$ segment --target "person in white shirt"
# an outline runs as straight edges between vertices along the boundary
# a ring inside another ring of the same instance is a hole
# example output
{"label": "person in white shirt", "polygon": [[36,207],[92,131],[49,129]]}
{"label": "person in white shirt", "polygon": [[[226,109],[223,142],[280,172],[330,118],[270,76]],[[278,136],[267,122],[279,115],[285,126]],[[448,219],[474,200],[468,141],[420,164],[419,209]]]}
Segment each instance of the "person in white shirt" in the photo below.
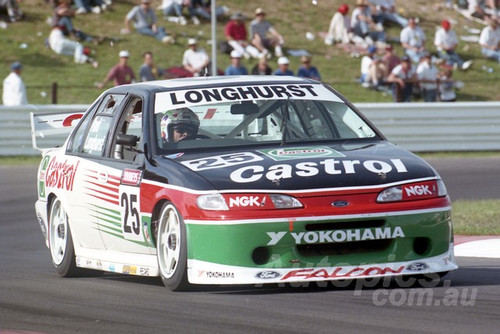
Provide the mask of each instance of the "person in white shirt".
{"label": "person in white shirt", "polygon": [[441,27],[436,30],[435,36],[434,43],[438,51],[439,57],[445,60],[447,65],[452,66],[456,65],[458,67],[466,71],[472,64],[472,60],[464,62],[459,55],[455,51],[458,44],[458,40],[455,31],[451,27],[451,23],[447,20],[443,20],[441,23]]}
{"label": "person in white shirt", "polygon": [[368,54],[362,57],[361,62],[361,69],[360,67],[361,75],[360,80],[362,85],[365,87],[370,87],[371,85],[370,74],[370,67],[373,61],[374,56],[377,50],[376,46],[371,45],[373,46],[368,47],[367,52],[368,50]]}
{"label": "person in white shirt", "polygon": [[406,55],[401,58],[401,63],[394,68],[388,77],[387,82],[392,84],[392,93],[394,102],[411,102],[411,99],[413,91],[413,85],[416,80],[415,70],[412,66],[410,58]]}
{"label": "person in white shirt", "polygon": [[21,78],[22,66],[20,62],[14,62],[11,66],[11,73],[4,79],[3,84],[3,104],[6,106],[15,106],[26,105],[28,104],[26,91],[25,86]]}
{"label": "person in white shirt", "polygon": [[400,36],[400,40],[403,48],[405,52],[410,58],[414,63],[418,63],[421,58],[425,52],[425,43],[426,37],[424,31],[418,26],[415,18],[410,18],[406,27],[401,30]]}
{"label": "person in white shirt", "polygon": [[367,40],[368,44],[373,44],[373,40],[378,41],[385,42],[386,37],[381,24],[376,24],[372,19],[369,4],[367,0],[356,0],[356,7],[353,11],[351,17],[351,25],[353,29],[354,34],[358,36]]}
{"label": "person in white shirt", "polygon": [[483,56],[494,59],[500,63],[500,30],[498,26],[498,22],[494,19],[488,19],[488,26],[484,27],[480,35],[479,42],[481,46],[481,51]]}
{"label": "person in white shirt", "polygon": [[417,75],[421,90],[422,96],[424,102],[437,102],[438,77],[439,71],[432,63],[430,54],[426,53],[422,58],[421,61],[417,67]]}
{"label": "person in white shirt", "polygon": [[197,76],[204,75],[205,68],[208,72],[208,67],[210,60],[206,51],[202,49],[198,49],[197,42],[196,38],[190,38],[188,41],[189,50],[188,48],[184,53],[183,56],[182,64],[185,69],[193,74],[193,76]]}

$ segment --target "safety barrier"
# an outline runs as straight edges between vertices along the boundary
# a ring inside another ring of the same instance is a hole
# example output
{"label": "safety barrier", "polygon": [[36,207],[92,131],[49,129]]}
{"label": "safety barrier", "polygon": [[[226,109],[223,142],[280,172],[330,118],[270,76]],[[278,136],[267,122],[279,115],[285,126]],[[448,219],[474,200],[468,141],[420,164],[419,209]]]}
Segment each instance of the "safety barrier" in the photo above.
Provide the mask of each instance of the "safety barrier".
{"label": "safety barrier", "polygon": [[[356,105],[382,132],[390,141],[400,146],[415,152],[458,151],[473,151],[500,150],[500,102],[465,102],[460,103],[360,103]],[[30,105],[21,107],[10,107],[0,106],[0,156],[19,155],[36,155],[40,153],[32,148],[29,112],[42,113],[69,112],[87,110],[88,105]]]}

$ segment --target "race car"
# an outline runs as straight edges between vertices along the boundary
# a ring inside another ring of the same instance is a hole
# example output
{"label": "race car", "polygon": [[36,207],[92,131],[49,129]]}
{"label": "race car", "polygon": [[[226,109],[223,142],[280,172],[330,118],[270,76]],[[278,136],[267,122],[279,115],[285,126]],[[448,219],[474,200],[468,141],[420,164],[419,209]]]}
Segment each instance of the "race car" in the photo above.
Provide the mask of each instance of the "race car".
{"label": "race car", "polygon": [[391,143],[342,95],[325,83],[294,77],[254,76],[233,76],[166,80],[119,86],[106,91],[84,112],[59,115],[32,115],[33,141],[72,129],[61,147],[42,149],[43,157],[38,171],[36,213],[56,271],[62,277],[83,275],[89,269],[133,275],[160,276],[165,285],[172,290],[184,290],[195,284],[225,285],[306,282],[439,273],[457,269],[454,257],[450,201],[443,181],[434,169],[419,157]]}

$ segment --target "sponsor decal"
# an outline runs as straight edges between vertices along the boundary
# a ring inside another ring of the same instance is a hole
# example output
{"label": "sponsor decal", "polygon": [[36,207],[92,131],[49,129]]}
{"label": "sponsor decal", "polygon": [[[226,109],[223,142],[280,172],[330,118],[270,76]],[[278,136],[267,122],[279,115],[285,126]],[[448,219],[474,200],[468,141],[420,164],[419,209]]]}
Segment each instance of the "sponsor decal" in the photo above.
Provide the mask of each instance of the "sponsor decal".
{"label": "sponsor decal", "polygon": [[402,200],[409,200],[419,198],[423,198],[421,199],[435,197],[439,194],[438,193],[437,185],[436,181],[429,181],[427,182],[423,182],[416,184],[406,185],[402,185]]}
{"label": "sponsor decal", "polygon": [[260,99],[279,99],[297,97],[305,98],[318,97],[319,93],[323,87],[318,85],[301,84],[297,85],[267,85],[255,86],[233,87],[222,87],[186,90],[175,91],[168,94],[169,100],[169,104],[180,107],[188,104],[192,104],[229,101],[251,100]]}
{"label": "sponsor decal", "polygon": [[149,276],[150,272],[149,268],[145,267],[139,267],[139,275],[144,276]]}
{"label": "sponsor decal", "polygon": [[429,268],[429,267],[426,263],[420,262],[416,262],[418,263],[413,263],[407,266],[406,269],[406,270],[413,271],[421,271]]}
{"label": "sponsor decal", "polygon": [[291,270],[281,278],[282,281],[289,280],[297,280],[318,279],[353,278],[365,276],[377,276],[389,274],[397,274],[402,272],[405,267],[401,265],[398,269],[393,269],[389,267],[384,268],[376,266],[366,268],[356,267],[352,269],[347,269],[342,267],[338,267],[330,271],[326,269],[307,269]]}
{"label": "sponsor decal", "polygon": [[248,195],[232,194],[224,194],[223,196],[230,209],[238,210],[238,209],[242,210],[251,209],[270,209],[274,208],[271,201],[269,200],[268,195],[264,194],[252,194]]}
{"label": "sponsor decal", "polygon": [[137,267],[135,266],[124,265],[122,271],[124,274],[128,274],[135,275],[137,274]]}
{"label": "sponsor decal", "polygon": [[291,178],[295,176],[302,177],[309,177],[318,175],[320,170],[329,175],[341,175],[356,174],[361,169],[375,174],[395,172],[400,173],[408,172],[401,159],[390,159],[389,161],[373,160],[359,161],[361,160],[340,160],[332,158],[323,160],[319,162],[302,162],[294,164],[279,164],[266,167],[259,165],[252,165],[239,168],[232,172],[230,175],[231,180],[238,183],[249,183],[258,181],[265,178],[271,181],[275,180]]}
{"label": "sponsor decal", "polygon": [[130,169],[124,169],[122,173],[121,182],[121,184],[135,186],[139,186],[141,179],[142,171],[138,170]]}
{"label": "sponsor decal", "polygon": [[183,161],[182,164],[194,171],[206,170],[208,169],[221,168],[253,162],[262,161],[263,158],[251,152],[240,152],[242,153],[226,154],[227,155],[212,156],[195,160]]}
{"label": "sponsor decal", "polygon": [[272,279],[277,278],[281,276],[281,274],[275,271],[263,271],[256,274],[255,277],[261,279]]}
{"label": "sponsor decal", "polygon": [[67,117],[63,120],[62,126],[65,127],[71,127],[73,126],[73,122],[82,118],[84,114],[82,113],[78,113],[80,114],[73,114]]}
{"label": "sponsor decal", "polygon": [[267,246],[271,246],[275,245],[288,235],[292,237],[295,244],[306,244],[329,243],[333,243],[350,242],[372,240],[403,238],[405,237],[404,233],[401,227],[397,226],[393,228],[389,227],[382,228],[360,229],[319,231],[299,232],[279,231],[281,232],[266,232],[271,239],[267,244]]}
{"label": "sponsor decal", "polygon": [[327,147],[323,146],[319,146],[315,147],[308,147],[286,148],[263,150],[258,151],[264,154],[276,161],[298,159],[312,158],[327,157],[346,157],[343,154]]}
{"label": "sponsor decal", "polygon": [[213,271],[208,271],[200,270],[198,273],[198,277],[204,276],[207,278],[211,278],[215,279],[222,278],[230,278],[234,279],[235,275],[233,272]]}
{"label": "sponsor decal", "polygon": [[47,168],[45,177],[45,181],[46,187],[52,188],[63,189],[70,191],[74,190],[73,189],[74,178],[76,174],[79,163],[79,161],[75,164],[67,163],[67,159],[63,162],[59,161],[54,156],[51,160]]}

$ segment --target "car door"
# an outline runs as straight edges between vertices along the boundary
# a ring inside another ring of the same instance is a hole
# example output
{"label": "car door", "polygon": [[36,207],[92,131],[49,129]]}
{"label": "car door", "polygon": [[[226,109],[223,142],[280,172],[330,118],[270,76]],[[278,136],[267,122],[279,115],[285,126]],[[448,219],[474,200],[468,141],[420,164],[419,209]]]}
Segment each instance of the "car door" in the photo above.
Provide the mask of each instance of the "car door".
{"label": "car door", "polygon": [[99,211],[111,205],[116,200],[112,197],[117,197],[109,187],[105,188],[102,184],[107,178],[105,172],[100,167],[100,162],[103,158],[105,143],[113,121],[113,117],[124,95],[109,94],[104,96],[93,105],[71,137],[67,147],[65,164],[73,166],[75,171],[72,183],[72,191],[68,193],[67,201],[68,211],[72,221],[71,227],[76,250],[83,248],[88,249],[104,249],[104,244],[99,232],[97,215]]}
{"label": "car door", "polygon": [[154,254],[154,246],[150,240],[150,216],[142,216],[140,209],[141,205],[140,186],[143,170],[142,135],[143,117],[143,98],[138,96],[129,96],[124,103],[116,122],[112,137],[108,141],[107,153],[109,157],[101,162],[101,171],[106,174],[109,181],[114,183],[117,197],[114,207],[101,210],[98,215],[98,223],[102,238],[107,250],[131,253]]}

